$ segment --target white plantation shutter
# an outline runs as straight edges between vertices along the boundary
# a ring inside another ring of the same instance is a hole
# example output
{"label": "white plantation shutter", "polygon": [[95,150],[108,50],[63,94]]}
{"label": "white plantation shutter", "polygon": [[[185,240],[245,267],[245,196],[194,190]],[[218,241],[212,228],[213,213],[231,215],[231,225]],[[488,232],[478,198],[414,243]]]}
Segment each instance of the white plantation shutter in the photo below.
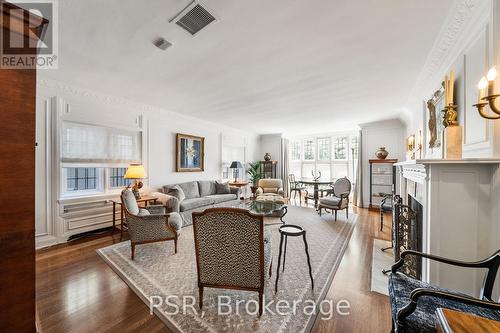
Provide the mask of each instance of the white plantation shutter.
{"label": "white plantation shutter", "polygon": [[62,128],[62,162],[67,163],[90,164],[105,164],[109,165],[139,163],[141,162],[141,132],[107,127],[70,122],[64,121]]}

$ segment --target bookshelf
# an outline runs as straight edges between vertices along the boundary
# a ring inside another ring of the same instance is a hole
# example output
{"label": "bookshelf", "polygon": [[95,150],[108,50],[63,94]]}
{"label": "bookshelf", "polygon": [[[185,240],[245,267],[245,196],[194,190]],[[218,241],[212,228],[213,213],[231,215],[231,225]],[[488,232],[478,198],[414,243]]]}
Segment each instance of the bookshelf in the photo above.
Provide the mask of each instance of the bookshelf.
{"label": "bookshelf", "polygon": [[394,193],[396,186],[396,168],[394,164],[399,161],[396,159],[369,159],[370,179],[370,200],[369,209],[374,210],[378,210],[382,199],[387,195]]}

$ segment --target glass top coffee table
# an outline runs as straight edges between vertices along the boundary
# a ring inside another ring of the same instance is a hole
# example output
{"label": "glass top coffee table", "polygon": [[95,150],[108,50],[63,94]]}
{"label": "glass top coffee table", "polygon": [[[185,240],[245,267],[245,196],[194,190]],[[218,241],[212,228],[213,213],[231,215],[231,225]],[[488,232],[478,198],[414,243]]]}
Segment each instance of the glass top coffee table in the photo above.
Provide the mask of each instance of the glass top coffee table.
{"label": "glass top coffee table", "polygon": [[217,206],[223,207],[238,208],[248,210],[252,214],[256,215],[260,215],[268,217],[274,216],[279,217],[283,225],[285,222],[283,219],[287,212],[287,205],[283,203],[273,202],[261,202],[253,200],[245,200],[241,201],[236,199],[235,201],[226,202]]}

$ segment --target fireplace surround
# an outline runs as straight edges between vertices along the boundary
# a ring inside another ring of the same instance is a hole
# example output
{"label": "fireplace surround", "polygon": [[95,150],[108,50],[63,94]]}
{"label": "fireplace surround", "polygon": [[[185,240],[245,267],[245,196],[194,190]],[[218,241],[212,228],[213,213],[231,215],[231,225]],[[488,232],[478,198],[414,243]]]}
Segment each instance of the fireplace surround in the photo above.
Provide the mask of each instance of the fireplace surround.
{"label": "fireplace surround", "polygon": [[[413,244],[409,239],[403,238],[406,243],[399,251],[412,246],[423,252],[464,261],[475,261],[486,257],[500,248],[500,225],[497,219],[499,211],[500,187],[493,184],[500,184],[500,160],[496,159],[471,159],[449,160],[420,159],[397,163],[398,193],[403,199],[403,205],[416,212],[415,216],[412,220],[417,228],[412,230],[411,223],[408,231],[421,235],[420,244]],[[425,259],[420,262],[420,278],[424,281],[439,285],[445,288],[459,291],[477,297],[480,291],[480,286],[484,276],[483,272],[476,272],[454,268],[444,264],[432,262]]]}

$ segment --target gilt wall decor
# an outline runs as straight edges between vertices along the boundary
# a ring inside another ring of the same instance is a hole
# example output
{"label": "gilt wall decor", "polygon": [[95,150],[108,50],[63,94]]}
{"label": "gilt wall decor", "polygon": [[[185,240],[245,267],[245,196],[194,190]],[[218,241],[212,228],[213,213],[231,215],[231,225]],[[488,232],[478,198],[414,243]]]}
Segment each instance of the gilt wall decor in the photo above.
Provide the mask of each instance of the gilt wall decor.
{"label": "gilt wall decor", "polygon": [[431,158],[443,158],[442,135],[444,128],[444,110],[446,105],[445,96],[444,81],[441,88],[434,93],[430,99],[426,102],[427,106],[426,118],[427,126],[427,150],[426,157]]}
{"label": "gilt wall decor", "polygon": [[204,171],[204,137],[195,136],[177,133],[176,136],[176,172],[199,172]]}

